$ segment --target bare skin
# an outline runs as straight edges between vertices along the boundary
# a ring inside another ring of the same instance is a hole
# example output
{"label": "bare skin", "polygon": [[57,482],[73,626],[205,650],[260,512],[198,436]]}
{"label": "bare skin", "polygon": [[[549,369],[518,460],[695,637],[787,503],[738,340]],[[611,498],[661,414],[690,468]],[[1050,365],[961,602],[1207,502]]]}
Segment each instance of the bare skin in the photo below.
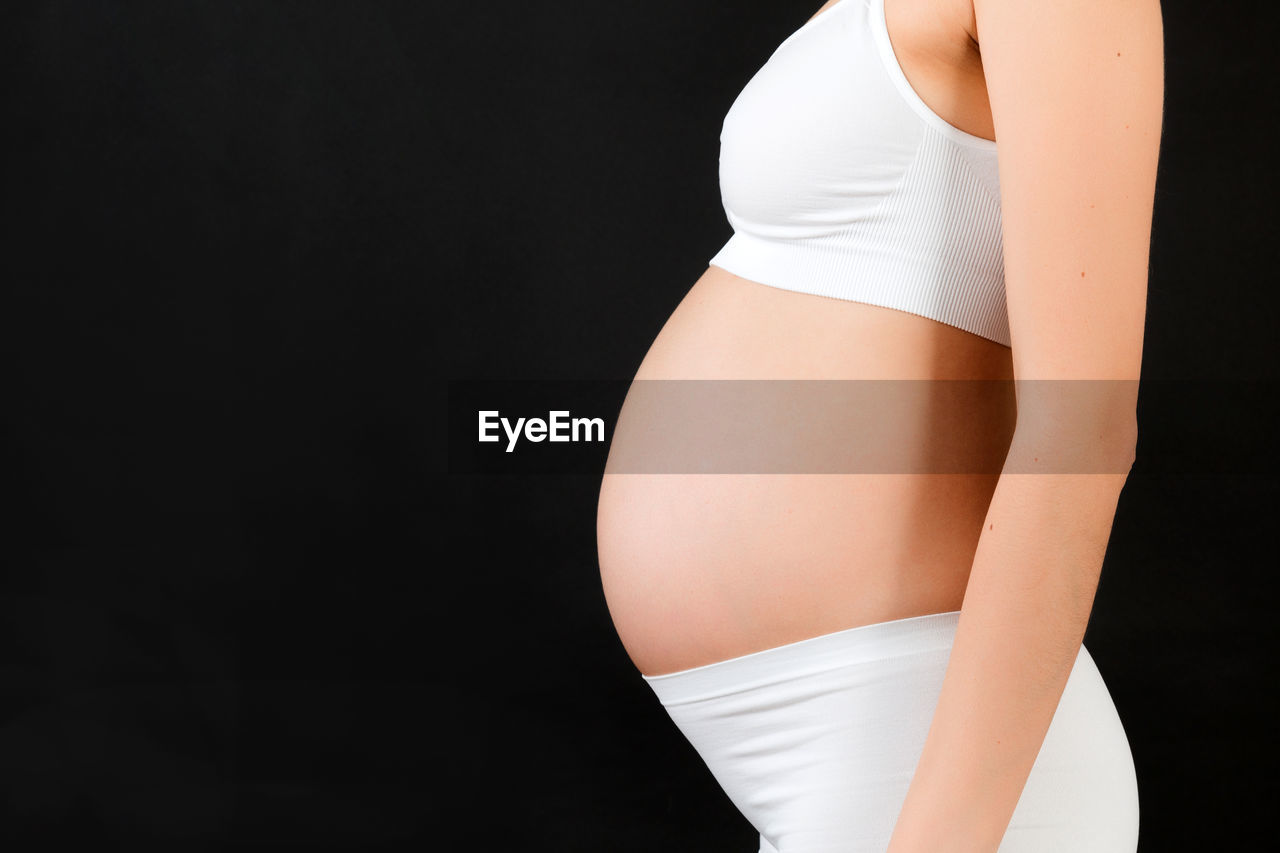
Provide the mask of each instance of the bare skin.
{"label": "bare skin", "polygon": [[[637,668],[646,675],[676,671],[854,626],[959,608],[996,475],[842,474],[605,474],[598,512],[599,557],[606,598],[618,635]],[[962,330],[904,312],[775,289],[710,266],[667,321],[637,373],[637,379],[1009,379],[1012,373],[1008,348]],[[969,417],[1008,439],[1013,427],[1007,408],[993,405],[989,412],[973,411]],[[926,434],[957,428],[943,412],[921,430]]]}
{"label": "bare skin", "polygon": [[[633,663],[646,676],[676,671],[847,628],[899,618],[959,609],[997,475],[850,474],[790,475],[605,474],[598,512],[599,557],[605,595],[616,630]],[[637,372],[637,379],[1012,379],[1010,348],[952,326],[897,310],[775,289],[710,266],[668,319]],[[969,0],[892,0],[885,6],[888,29],[903,72],[919,94],[944,119],[974,136],[994,137]],[[925,435],[971,429],[1008,439],[1014,429],[1007,405],[995,401],[986,409],[970,410],[963,426],[942,411],[921,427]],[[814,16],[823,14],[835,3],[830,0]]]}
{"label": "bare skin", "polygon": [[[667,673],[858,625],[946,610],[962,611],[932,725],[889,846],[889,853],[996,853],[1057,706],[1087,626],[1116,504],[1128,473],[1004,470],[996,476],[699,476],[605,475],[598,520],[602,581],[618,634],[641,673]],[[658,336],[637,378],[982,378],[1026,380],[1116,380],[1133,392],[1100,396],[1083,406],[1020,398],[1013,422],[1002,404],[922,425],[925,448],[951,429],[1009,437],[1010,456],[1048,463],[1083,445],[1101,447],[1131,462],[1136,440],[1136,382],[1140,373],[1155,178],[1163,119],[1163,32],[1159,0],[884,0],[888,30],[902,71],[921,99],[945,120],[972,135],[998,139],[1005,276],[1012,349],[933,321],[893,310],[774,290],[711,268],[699,279]]]}

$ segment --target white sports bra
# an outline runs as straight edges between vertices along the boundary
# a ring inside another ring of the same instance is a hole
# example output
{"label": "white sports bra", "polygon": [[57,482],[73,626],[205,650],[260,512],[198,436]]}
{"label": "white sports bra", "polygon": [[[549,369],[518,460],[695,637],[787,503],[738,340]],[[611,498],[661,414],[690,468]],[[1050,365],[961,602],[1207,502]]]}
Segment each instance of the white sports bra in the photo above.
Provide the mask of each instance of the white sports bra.
{"label": "white sports bra", "polygon": [[1009,346],[996,142],[961,131],[941,118],[918,97],[899,66],[886,30],[883,0],[839,0],[787,37],[737,96],[725,117],[720,136],[719,180],[723,205],[734,234],[708,264],[772,287],[898,309],[933,319]]}

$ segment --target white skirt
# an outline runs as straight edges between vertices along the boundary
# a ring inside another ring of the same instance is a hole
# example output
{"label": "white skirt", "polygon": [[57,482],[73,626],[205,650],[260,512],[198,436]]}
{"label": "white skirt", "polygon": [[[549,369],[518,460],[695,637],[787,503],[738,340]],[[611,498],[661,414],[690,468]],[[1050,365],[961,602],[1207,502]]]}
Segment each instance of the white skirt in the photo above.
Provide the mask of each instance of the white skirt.
{"label": "white skirt", "polygon": [[[643,677],[734,804],[759,833],[759,853],[885,853],[925,741],[940,692],[960,611],[951,611],[861,626],[678,672]],[[1082,645],[1052,722],[999,849],[999,853],[1133,853],[1137,848],[1139,811],[1136,775],[1130,747],[1115,707],[1092,657]]]}

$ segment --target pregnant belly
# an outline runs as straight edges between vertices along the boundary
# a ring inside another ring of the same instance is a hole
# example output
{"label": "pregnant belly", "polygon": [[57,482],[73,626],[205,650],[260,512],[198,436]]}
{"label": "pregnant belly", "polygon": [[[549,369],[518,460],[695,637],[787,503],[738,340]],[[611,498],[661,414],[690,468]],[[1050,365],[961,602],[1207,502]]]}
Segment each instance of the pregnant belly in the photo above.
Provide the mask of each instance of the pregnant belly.
{"label": "pregnant belly", "polygon": [[617,424],[599,497],[597,531],[600,569],[605,598],[618,635],[636,667],[647,676],[684,669],[863,624],[959,608],[977,541],[1014,423],[1013,389],[1008,381],[947,383],[921,380],[1010,380],[1009,349],[970,333],[906,312],[775,289],[710,266],[673,313],[647,353]]}

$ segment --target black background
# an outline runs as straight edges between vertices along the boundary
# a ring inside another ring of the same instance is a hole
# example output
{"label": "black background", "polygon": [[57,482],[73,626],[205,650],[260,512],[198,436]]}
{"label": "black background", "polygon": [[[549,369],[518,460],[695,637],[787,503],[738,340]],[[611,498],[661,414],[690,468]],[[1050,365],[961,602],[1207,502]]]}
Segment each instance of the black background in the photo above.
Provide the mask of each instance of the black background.
{"label": "black background", "polygon": [[[627,660],[607,617],[595,563],[594,512],[598,473],[449,473],[444,411],[449,380],[626,380],[675,304],[729,234],[717,189],[718,126],[739,88],[821,0],[487,3],[227,2],[49,2],[6,5],[4,213],[4,478],[17,500],[6,516],[0,646],[0,832],[17,850],[69,841],[159,840],[178,850],[246,844],[476,850],[749,851],[756,840]],[[1234,849],[1262,827],[1276,761],[1272,708],[1261,699],[1272,683],[1275,466],[1215,465],[1216,449],[1271,451],[1276,325],[1273,19],[1264,3],[1165,2],[1167,99],[1154,231],[1144,376],[1188,385],[1141,415],[1139,462],[1122,498],[1087,643],[1110,687],[1133,746],[1142,796],[1142,851]]]}

